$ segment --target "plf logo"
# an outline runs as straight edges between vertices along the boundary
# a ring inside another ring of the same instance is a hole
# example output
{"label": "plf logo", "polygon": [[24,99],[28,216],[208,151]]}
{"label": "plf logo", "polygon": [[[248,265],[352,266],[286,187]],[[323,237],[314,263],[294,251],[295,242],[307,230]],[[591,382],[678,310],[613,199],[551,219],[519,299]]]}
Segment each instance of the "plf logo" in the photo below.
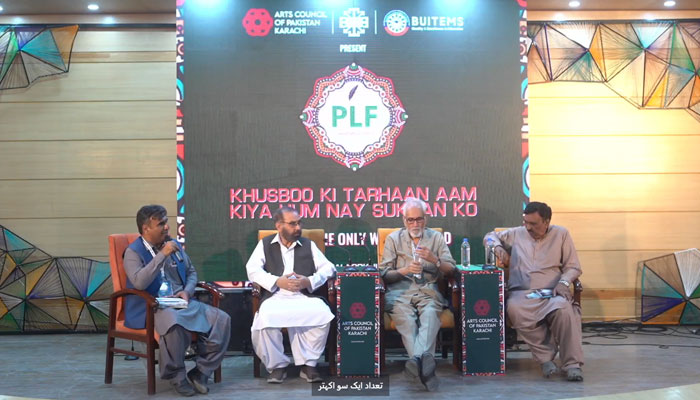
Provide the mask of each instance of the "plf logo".
{"label": "plf logo", "polygon": [[392,80],[378,75],[354,63],[328,76],[317,79],[311,96],[307,101],[300,118],[313,142],[317,154],[322,157],[331,158],[336,162],[355,171],[371,163],[380,157],[388,156],[393,153],[395,142],[404,127],[407,117],[404,107],[396,94]]}

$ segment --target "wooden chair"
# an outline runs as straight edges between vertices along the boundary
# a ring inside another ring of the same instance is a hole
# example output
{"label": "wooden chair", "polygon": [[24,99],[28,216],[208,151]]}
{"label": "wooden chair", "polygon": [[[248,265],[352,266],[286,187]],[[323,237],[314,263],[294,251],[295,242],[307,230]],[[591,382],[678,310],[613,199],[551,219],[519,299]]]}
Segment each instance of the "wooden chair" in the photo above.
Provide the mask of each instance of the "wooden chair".
{"label": "wooden chair", "polygon": [[[517,347],[525,342],[518,340],[518,336],[516,330],[511,325],[506,312],[506,330],[505,334],[506,338],[506,347],[512,349]],[[573,295],[573,305],[581,308],[581,294],[583,290],[583,286],[579,279],[575,279],[572,284],[574,290]],[[504,278],[506,286],[508,281],[509,273],[509,265],[504,263],[499,259],[497,259],[497,266],[504,269]],[[506,227],[497,227],[493,231],[498,232],[510,229]]]}
{"label": "wooden chair", "polygon": [[[438,347],[441,351],[443,358],[447,358],[447,353],[450,345],[441,339],[446,330],[451,333],[451,344],[453,355],[453,365],[457,370],[461,369],[461,326],[459,318],[460,314],[460,296],[459,285],[456,279],[457,275],[451,276],[447,276],[442,280],[438,282],[439,289],[445,298],[450,302],[452,309],[448,308],[444,309],[440,315],[441,327],[438,337]],[[385,338],[386,332],[396,332],[396,326],[389,313],[384,311],[385,303],[384,294],[385,290],[382,290],[380,297],[380,312],[383,318],[381,326],[381,342],[380,368],[384,372],[386,363],[386,342]],[[378,228],[377,261],[381,263],[387,236],[393,232],[402,228]],[[442,233],[442,228],[430,228]],[[383,281],[381,286],[385,288]]]}
{"label": "wooden chair", "polygon": [[[336,365],[335,361],[337,336],[337,328],[336,324],[332,322],[328,336],[325,351],[325,359],[329,364],[331,377],[336,374]],[[325,253],[325,233],[323,229],[302,229],[302,236],[314,242],[321,252]],[[336,296],[334,280],[329,278],[327,285],[320,287],[321,294],[327,298],[332,312],[335,314],[336,310]],[[254,283],[252,293],[252,309],[253,317],[260,308],[261,288],[259,285]],[[253,354],[254,377],[258,378],[261,376],[260,372],[261,360],[254,351]],[[277,234],[277,230],[258,230],[258,240],[271,235]],[[282,332],[286,332],[285,328]]]}
{"label": "wooden chair", "polygon": [[[110,296],[109,325],[107,337],[105,376],[105,384],[112,384],[114,353],[133,355],[147,360],[147,390],[149,395],[153,395],[155,391],[155,366],[156,362],[155,351],[158,347],[159,336],[154,329],[154,312],[158,305],[156,299],[145,291],[126,288],[127,277],[123,265],[123,259],[124,253],[129,244],[141,236],[137,233],[113,234],[108,237],[109,244],[110,264],[114,293]],[[144,299],[147,306],[145,329],[130,329],[124,325],[125,311],[124,312],[125,299],[126,295],[135,295]],[[115,347],[115,338],[130,340],[145,343],[146,347],[146,353]],[[215,288],[203,282],[199,282],[197,286],[203,288],[210,293],[213,307],[219,307],[219,302],[223,295]],[[221,366],[215,371],[214,378],[215,383],[221,382]],[[193,340],[196,341],[196,334],[193,334]]]}

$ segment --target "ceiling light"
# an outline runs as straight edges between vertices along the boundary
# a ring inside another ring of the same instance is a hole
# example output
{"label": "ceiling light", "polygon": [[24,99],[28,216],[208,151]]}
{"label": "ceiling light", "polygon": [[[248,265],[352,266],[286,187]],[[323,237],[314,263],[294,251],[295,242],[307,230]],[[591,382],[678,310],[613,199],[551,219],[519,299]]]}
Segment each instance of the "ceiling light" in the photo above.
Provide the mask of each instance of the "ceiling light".
{"label": "ceiling light", "polygon": [[3,8],[1,5],[0,7],[0,12],[4,11],[3,10]]}
{"label": "ceiling light", "polygon": [[90,4],[86,7],[91,11],[95,11],[99,10],[99,5],[92,3],[94,4]]}
{"label": "ceiling light", "polygon": [[580,2],[580,1],[573,0],[568,3],[569,7],[574,8],[579,7],[581,3]]}
{"label": "ceiling light", "polygon": [[664,6],[667,7],[674,7],[676,4],[676,2],[672,0],[668,0],[664,2]]}

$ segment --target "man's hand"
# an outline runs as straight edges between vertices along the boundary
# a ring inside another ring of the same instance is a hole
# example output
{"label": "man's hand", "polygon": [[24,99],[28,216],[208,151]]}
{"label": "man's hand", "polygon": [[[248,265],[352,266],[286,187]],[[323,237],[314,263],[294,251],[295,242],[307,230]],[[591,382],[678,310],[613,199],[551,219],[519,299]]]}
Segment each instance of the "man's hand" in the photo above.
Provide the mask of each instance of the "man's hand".
{"label": "man's hand", "polygon": [[298,274],[293,272],[292,274],[296,277],[299,282],[301,286],[300,289],[305,289],[309,291],[310,293],[311,289],[311,283],[309,278],[303,275]]}
{"label": "man's hand", "polygon": [[181,290],[172,297],[178,297],[184,299],[188,304],[190,300],[190,298],[189,293],[184,290]]}
{"label": "man's hand", "polygon": [[298,279],[296,274],[291,273],[282,276],[277,279],[276,284],[279,288],[294,292],[299,292],[302,288],[302,283],[300,279]]}
{"label": "man's hand", "polygon": [[423,268],[420,262],[416,261],[412,261],[409,265],[398,270],[402,275],[406,276],[410,274],[421,274],[423,270]]}
{"label": "man's hand", "polygon": [[438,259],[438,257],[432,253],[430,249],[420,246],[422,247],[417,248],[415,252],[421,259],[425,260],[430,263],[435,264],[437,263]]}
{"label": "man's hand", "polygon": [[564,284],[560,282],[554,287],[553,291],[553,295],[556,296],[561,296],[565,298],[566,300],[570,302],[573,296],[572,295],[570,287],[569,287]]}
{"label": "man's hand", "polygon": [[501,246],[497,246],[494,251],[498,260],[499,264],[505,267],[508,267],[510,260],[510,256],[506,250]]}
{"label": "man's hand", "polygon": [[163,247],[160,250],[160,252],[164,253],[165,256],[168,256],[173,253],[179,250],[177,246],[174,241],[171,240],[164,243]]}

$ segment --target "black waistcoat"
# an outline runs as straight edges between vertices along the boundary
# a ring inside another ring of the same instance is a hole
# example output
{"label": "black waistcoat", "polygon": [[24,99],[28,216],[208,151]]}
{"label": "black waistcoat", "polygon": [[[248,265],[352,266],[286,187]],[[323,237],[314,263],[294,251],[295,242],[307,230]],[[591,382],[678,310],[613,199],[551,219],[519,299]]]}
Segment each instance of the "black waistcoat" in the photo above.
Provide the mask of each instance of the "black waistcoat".
{"label": "black waistcoat", "polygon": [[[302,244],[294,247],[294,272],[300,275],[309,277],[316,272],[316,268],[313,259],[310,240],[301,236],[298,241]],[[271,243],[276,235],[271,235],[262,239],[265,258],[265,263],[263,269],[272,274],[278,276],[282,276],[284,271],[284,265],[279,242]],[[323,298],[322,299],[327,302],[324,294],[326,286],[324,282],[315,292],[309,293],[305,288],[301,291],[304,295]],[[261,287],[261,303],[273,294]]]}

